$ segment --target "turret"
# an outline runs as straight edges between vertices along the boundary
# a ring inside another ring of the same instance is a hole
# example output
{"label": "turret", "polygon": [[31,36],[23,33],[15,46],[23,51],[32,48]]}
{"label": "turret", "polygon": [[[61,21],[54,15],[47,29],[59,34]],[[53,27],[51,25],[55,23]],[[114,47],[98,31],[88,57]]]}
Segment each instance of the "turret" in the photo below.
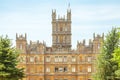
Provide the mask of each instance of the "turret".
{"label": "turret", "polygon": [[27,37],[26,32],[24,36],[21,34],[22,35],[18,35],[16,32],[16,48],[20,50],[22,53],[26,53],[27,39],[26,41]]}
{"label": "turret", "polygon": [[52,10],[52,21],[55,21],[56,19],[56,10]]}
{"label": "turret", "polygon": [[67,12],[67,20],[70,21],[71,21],[71,9],[68,9]]}
{"label": "turret", "polygon": [[102,44],[102,42],[104,38],[104,34],[100,35],[97,34],[96,36],[94,32],[94,36],[93,34],[94,37],[93,42],[93,53],[99,53],[100,48]]}

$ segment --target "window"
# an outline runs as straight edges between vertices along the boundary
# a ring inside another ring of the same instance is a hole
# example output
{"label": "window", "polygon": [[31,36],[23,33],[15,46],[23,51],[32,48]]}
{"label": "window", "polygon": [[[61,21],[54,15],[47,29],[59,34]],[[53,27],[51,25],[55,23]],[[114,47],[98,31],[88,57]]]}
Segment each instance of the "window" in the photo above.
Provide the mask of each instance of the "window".
{"label": "window", "polygon": [[88,62],[91,62],[92,61],[92,57],[90,56],[88,56],[87,59]]}
{"label": "window", "polygon": [[34,62],[34,57],[30,57],[30,62]]}
{"label": "window", "polygon": [[55,62],[58,62],[58,56],[55,56]]}
{"label": "window", "polygon": [[46,72],[50,72],[50,68],[48,66],[46,69]]}
{"label": "window", "polygon": [[63,68],[61,66],[59,69],[59,72],[63,72]]}
{"label": "window", "polygon": [[72,56],[72,62],[75,62],[76,61],[75,56]]}
{"label": "window", "polygon": [[39,62],[39,57],[37,56],[36,55],[35,60],[36,63]]}
{"label": "window", "polygon": [[46,62],[50,62],[50,56],[47,56],[46,58]]}
{"label": "window", "polygon": [[22,50],[22,44],[19,45],[20,50]]}
{"label": "window", "polygon": [[65,31],[67,31],[67,27],[65,27]]}
{"label": "window", "polygon": [[88,66],[88,72],[91,72],[91,66]]}
{"label": "window", "polygon": [[98,49],[100,49],[100,44],[98,44]]}
{"label": "window", "polygon": [[55,72],[58,72],[58,67],[55,67]]}
{"label": "window", "polygon": [[60,27],[60,31],[64,30],[62,29],[64,28]]}
{"label": "window", "polygon": [[59,62],[62,62],[62,56],[59,56]]}
{"label": "window", "polygon": [[64,56],[64,62],[67,62],[67,56]]}
{"label": "window", "polygon": [[67,67],[64,67],[64,72],[67,72]]}
{"label": "window", "polygon": [[72,70],[72,72],[75,72],[75,67],[73,65]]}

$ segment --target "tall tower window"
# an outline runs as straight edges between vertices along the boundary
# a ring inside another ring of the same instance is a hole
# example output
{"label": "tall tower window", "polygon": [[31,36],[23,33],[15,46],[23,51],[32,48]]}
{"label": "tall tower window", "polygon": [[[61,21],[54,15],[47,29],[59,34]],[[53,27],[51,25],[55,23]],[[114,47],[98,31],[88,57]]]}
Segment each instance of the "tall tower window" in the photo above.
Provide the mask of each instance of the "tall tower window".
{"label": "tall tower window", "polygon": [[50,72],[50,68],[48,66],[46,69],[46,72]]}
{"label": "tall tower window", "polygon": [[63,41],[63,36],[60,36],[60,43],[64,42]]}
{"label": "tall tower window", "polygon": [[87,59],[88,62],[91,62],[92,61],[92,57],[90,56],[88,56]]}
{"label": "tall tower window", "polygon": [[59,56],[59,62],[62,62],[62,56]]}
{"label": "tall tower window", "polygon": [[50,56],[47,56],[46,58],[46,62],[50,62]]}
{"label": "tall tower window", "polygon": [[64,62],[67,62],[67,56],[64,56]]}
{"label": "tall tower window", "polygon": [[91,66],[88,66],[88,72],[91,72]]}
{"label": "tall tower window", "polygon": [[19,45],[20,50],[22,50],[23,46],[22,48],[22,44]]}
{"label": "tall tower window", "polygon": [[55,56],[55,62],[58,62],[58,56]]}
{"label": "tall tower window", "polygon": [[67,27],[65,27],[65,31],[67,31]]}
{"label": "tall tower window", "polygon": [[76,60],[75,56],[72,56],[72,62],[75,62]]}
{"label": "tall tower window", "polygon": [[63,29],[60,25],[60,31],[64,30]]}
{"label": "tall tower window", "polygon": [[72,72],[75,72],[75,66],[72,67]]}
{"label": "tall tower window", "polygon": [[30,57],[30,62],[34,62],[34,57]]}

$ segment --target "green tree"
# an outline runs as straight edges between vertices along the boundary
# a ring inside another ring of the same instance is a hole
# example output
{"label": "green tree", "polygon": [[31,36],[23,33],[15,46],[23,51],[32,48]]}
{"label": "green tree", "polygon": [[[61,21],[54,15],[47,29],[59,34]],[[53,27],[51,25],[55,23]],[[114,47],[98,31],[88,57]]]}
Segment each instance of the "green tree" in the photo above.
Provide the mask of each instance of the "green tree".
{"label": "green tree", "polygon": [[115,73],[115,72],[118,68],[118,64],[110,59],[114,58],[113,57],[112,53],[113,53],[116,48],[118,48],[119,36],[117,30],[117,28],[112,28],[112,29],[105,38],[105,39],[102,46],[100,54],[99,54],[95,64],[96,64],[96,72],[97,73],[93,74],[93,79],[96,80],[116,80]]}
{"label": "green tree", "polygon": [[[115,73],[117,77],[115,78],[120,79],[120,42],[118,43],[119,47],[114,50],[112,61],[116,62],[118,64],[118,68],[115,72]],[[118,28],[119,39],[120,41],[120,28]]]}
{"label": "green tree", "polygon": [[120,78],[120,47],[118,48],[116,48],[113,54],[113,55],[112,61],[116,61],[114,62],[118,63],[118,68],[115,72],[116,75],[119,80]]}
{"label": "green tree", "polygon": [[11,42],[10,38],[9,40],[7,36],[5,38],[0,36],[0,80],[18,80],[23,78],[24,76],[23,69],[19,69],[17,68],[18,60],[17,59],[19,55],[19,52],[15,49],[17,48],[12,47]]}

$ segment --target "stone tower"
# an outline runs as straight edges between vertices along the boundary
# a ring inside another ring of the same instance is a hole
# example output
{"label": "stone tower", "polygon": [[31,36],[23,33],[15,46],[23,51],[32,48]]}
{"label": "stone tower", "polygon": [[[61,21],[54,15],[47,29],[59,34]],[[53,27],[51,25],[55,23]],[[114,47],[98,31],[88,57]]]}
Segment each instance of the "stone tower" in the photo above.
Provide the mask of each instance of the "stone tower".
{"label": "stone tower", "polygon": [[56,17],[56,10],[52,10],[52,45],[53,51],[70,51],[71,49],[71,9],[69,9],[71,8],[67,9],[67,14],[66,18],[65,15],[61,17],[59,15],[57,19]]}
{"label": "stone tower", "polygon": [[16,48],[20,50],[21,50],[22,53],[26,53],[27,49],[26,48],[27,43],[26,36],[27,38],[26,33],[23,37],[23,35],[19,35],[19,37],[17,33],[16,36]]}

